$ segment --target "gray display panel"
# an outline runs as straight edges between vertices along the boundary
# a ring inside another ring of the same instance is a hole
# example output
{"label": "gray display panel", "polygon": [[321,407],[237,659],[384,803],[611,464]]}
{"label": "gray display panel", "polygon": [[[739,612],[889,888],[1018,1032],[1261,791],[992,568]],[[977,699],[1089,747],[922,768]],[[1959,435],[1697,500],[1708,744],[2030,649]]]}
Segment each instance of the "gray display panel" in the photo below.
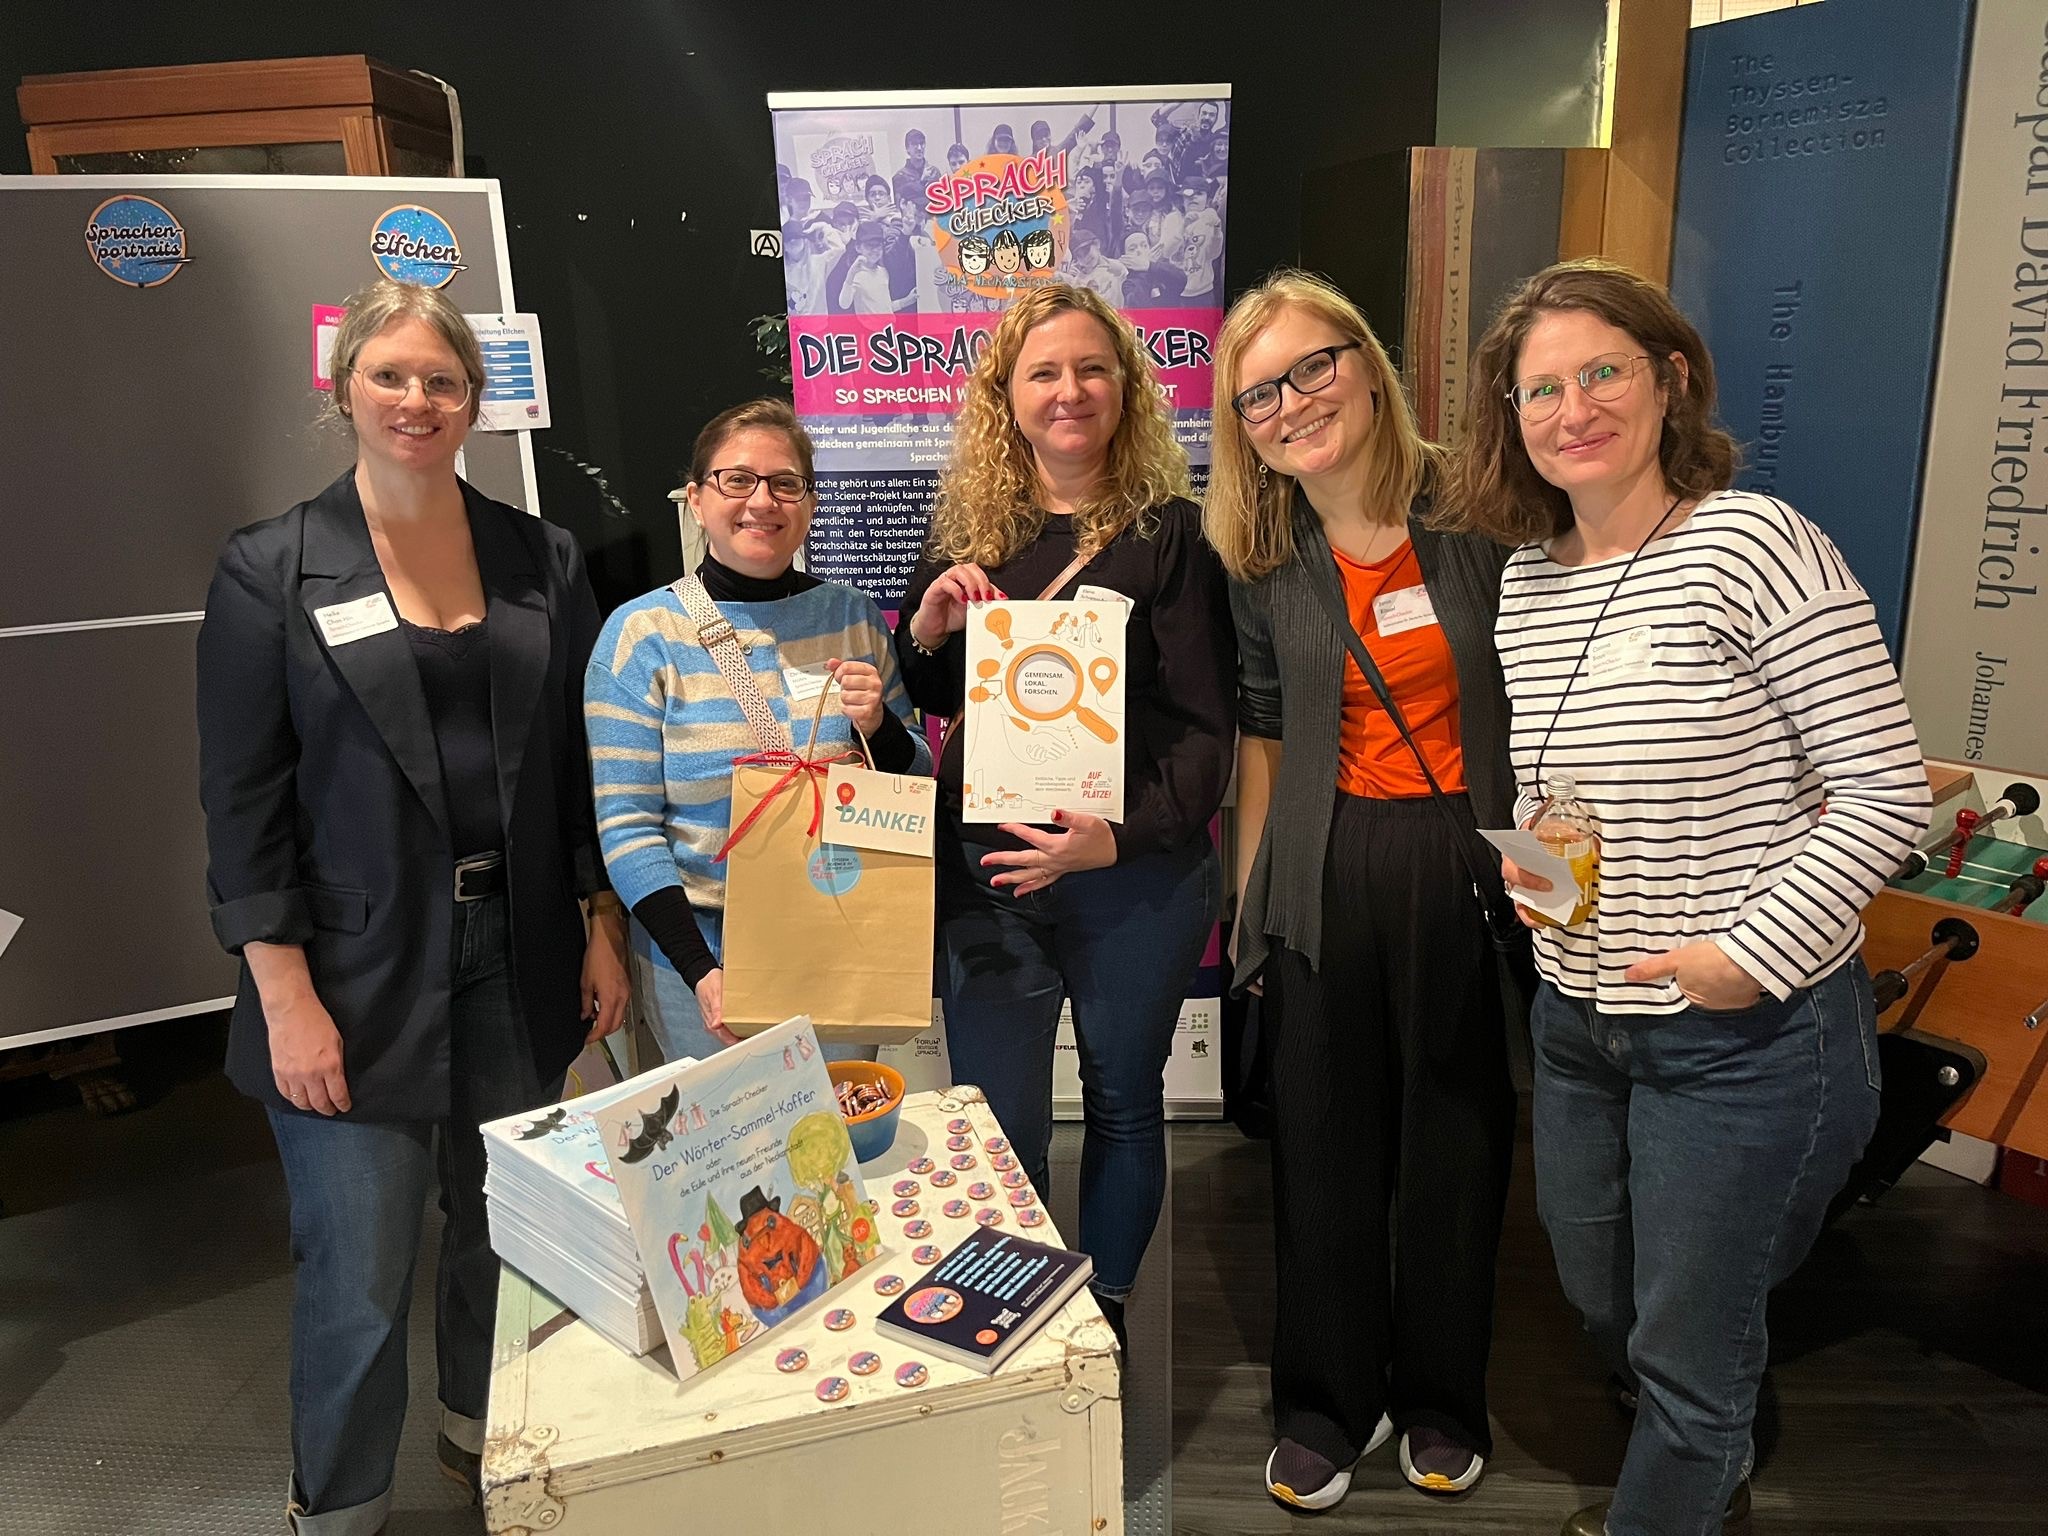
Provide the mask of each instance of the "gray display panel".
{"label": "gray display panel", "polygon": [[[0,909],[25,921],[0,956],[0,1043],[50,1037],[205,1007],[233,989],[234,967],[215,945],[207,920],[193,688],[194,622],[226,534],[314,496],[353,460],[347,435],[318,421],[326,395],[313,388],[313,313],[379,278],[371,237],[380,215],[405,203],[429,207],[455,231],[463,267],[445,290],[466,313],[514,309],[496,182],[323,177],[0,177],[0,268],[10,275],[10,300],[0,307],[0,805]],[[85,238],[89,220],[106,200],[126,193],[160,203],[182,228],[187,261],[152,287],[120,282],[96,263]],[[530,449],[522,434],[472,434],[465,451],[466,478],[497,499],[536,512]]]}

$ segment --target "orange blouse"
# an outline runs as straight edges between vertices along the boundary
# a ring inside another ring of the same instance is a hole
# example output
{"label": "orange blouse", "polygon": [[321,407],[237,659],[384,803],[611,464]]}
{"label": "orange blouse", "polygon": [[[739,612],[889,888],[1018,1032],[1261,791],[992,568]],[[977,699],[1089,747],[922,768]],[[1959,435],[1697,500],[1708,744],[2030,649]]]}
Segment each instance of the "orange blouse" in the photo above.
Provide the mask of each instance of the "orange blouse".
{"label": "orange blouse", "polygon": [[[1412,544],[1404,543],[1399,550],[1372,565],[1361,564],[1334,550],[1350,616],[1403,715],[1439,786],[1448,794],[1465,789],[1460,733],[1457,676],[1447,638],[1433,618],[1406,628],[1416,615],[1390,620],[1398,632],[1382,636],[1374,603],[1384,595],[1406,609],[1425,595]],[[1427,795],[1430,789],[1414,756],[1348,653],[1344,665],[1337,787],[1346,794],[1376,798],[1409,798]]]}

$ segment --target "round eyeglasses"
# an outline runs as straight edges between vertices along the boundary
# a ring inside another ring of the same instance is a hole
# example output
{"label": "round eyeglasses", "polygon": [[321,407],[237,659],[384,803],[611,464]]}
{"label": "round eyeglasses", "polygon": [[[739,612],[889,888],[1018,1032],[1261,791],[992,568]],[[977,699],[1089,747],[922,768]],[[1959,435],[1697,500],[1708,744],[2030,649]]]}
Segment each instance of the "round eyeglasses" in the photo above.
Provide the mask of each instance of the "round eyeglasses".
{"label": "round eyeglasses", "polygon": [[[1614,401],[1626,393],[1638,365],[1650,361],[1646,356],[1615,353],[1602,355],[1591,360],[1570,377],[1588,398],[1602,402]],[[1567,379],[1556,375],[1539,374],[1523,378],[1506,396],[1524,420],[1535,422],[1546,420],[1557,412],[1563,401]]]}
{"label": "round eyeglasses", "polygon": [[1312,394],[1326,388],[1334,378],[1340,354],[1360,347],[1363,343],[1352,341],[1319,349],[1300,358],[1283,375],[1247,387],[1232,397],[1231,404],[1236,413],[1248,423],[1262,422],[1272,416],[1281,408],[1283,385],[1291,387],[1300,395]]}
{"label": "round eyeglasses", "polygon": [[471,386],[466,375],[437,371],[423,375],[412,375],[392,365],[377,365],[351,371],[366,395],[377,403],[388,406],[400,405],[407,397],[413,383],[417,382],[429,404],[445,412],[459,411],[468,404]]}
{"label": "round eyeglasses", "polygon": [[772,500],[785,503],[799,503],[809,494],[815,482],[813,477],[795,472],[780,472],[764,475],[750,469],[735,467],[707,471],[706,480],[725,497],[740,501],[750,498],[758,485],[766,481]]}

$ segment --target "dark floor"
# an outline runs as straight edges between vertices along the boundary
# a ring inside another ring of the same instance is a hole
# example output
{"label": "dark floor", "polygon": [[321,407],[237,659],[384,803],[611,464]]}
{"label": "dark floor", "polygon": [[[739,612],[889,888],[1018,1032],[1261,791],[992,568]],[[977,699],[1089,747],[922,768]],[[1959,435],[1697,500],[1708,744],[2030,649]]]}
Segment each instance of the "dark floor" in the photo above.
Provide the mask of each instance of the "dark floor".
{"label": "dark floor", "polygon": [[[0,1533],[10,1536],[219,1536],[279,1532],[288,1458],[285,1385],[289,1272],[281,1182],[261,1115],[205,1067],[205,1054],[161,1026],[123,1036],[145,1108],[119,1120],[95,1121],[46,1083],[0,1090]],[[1921,1168],[1879,1206],[1852,1212],[1778,1298],[1756,1494],[1759,1530],[1808,1536],[2015,1536],[2048,1528],[2048,1212]],[[1264,1365],[1270,1313],[1266,1149],[1225,1125],[1174,1127],[1174,1531],[1219,1536],[1317,1526],[1326,1532],[1548,1534],[1613,1473],[1626,1435],[1556,1286],[1521,1164],[1505,1237],[1493,1389],[1498,1449],[1485,1483],[1460,1502],[1435,1503],[1403,1485],[1389,1450],[1362,1464],[1348,1502],[1325,1516],[1298,1516],[1270,1502],[1258,1481],[1267,1443]],[[476,1533],[481,1521],[433,1471],[433,1415],[417,1410],[409,1421],[390,1536]],[[432,1349],[423,1306],[415,1315],[415,1404],[432,1406]]]}

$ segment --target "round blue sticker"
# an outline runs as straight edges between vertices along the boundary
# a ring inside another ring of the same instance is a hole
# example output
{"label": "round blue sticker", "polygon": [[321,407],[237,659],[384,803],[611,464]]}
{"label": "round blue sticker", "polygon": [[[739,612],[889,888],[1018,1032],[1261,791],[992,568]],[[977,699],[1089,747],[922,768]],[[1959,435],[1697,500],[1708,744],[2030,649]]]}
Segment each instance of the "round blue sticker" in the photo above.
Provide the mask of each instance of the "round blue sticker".
{"label": "round blue sticker", "polygon": [[382,214],[372,227],[371,250],[379,270],[392,279],[432,288],[445,287],[464,267],[459,243],[449,222],[432,210],[419,205],[399,205]]}
{"label": "round blue sticker", "polygon": [[851,847],[821,844],[810,858],[807,873],[813,885],[823,893],[834,896],[843,896],[857,884],[863,870],[858,850]]}
{"label": "round blue sticker", "polygon": [[161,284],[176,275],[188,258],[185,232],[164,205],[140,195],[119,195],[102,202],[89,217],[83,234],[93,262],[110,277],[127,285],[145,288]]}

